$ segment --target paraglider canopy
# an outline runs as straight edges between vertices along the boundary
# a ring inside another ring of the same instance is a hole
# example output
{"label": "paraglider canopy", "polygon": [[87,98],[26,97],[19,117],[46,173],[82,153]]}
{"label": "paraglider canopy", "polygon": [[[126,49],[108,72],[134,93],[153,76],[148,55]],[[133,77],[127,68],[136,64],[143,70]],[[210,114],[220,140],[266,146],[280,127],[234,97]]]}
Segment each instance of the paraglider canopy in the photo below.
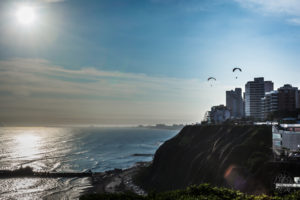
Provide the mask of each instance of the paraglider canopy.
{"label": "paraglider canopy", "polygon": [[232,71],[235,72],[236,70],[240,70],[238,71],[242,72],[242,69],[238,67],[235,68],[234,67]]}
{"label": "paraglider canopy", "polygon": [[210,81],[211,80],[215,80],[215,81],[217,80],[213,77],[210,77],[206,80]]}

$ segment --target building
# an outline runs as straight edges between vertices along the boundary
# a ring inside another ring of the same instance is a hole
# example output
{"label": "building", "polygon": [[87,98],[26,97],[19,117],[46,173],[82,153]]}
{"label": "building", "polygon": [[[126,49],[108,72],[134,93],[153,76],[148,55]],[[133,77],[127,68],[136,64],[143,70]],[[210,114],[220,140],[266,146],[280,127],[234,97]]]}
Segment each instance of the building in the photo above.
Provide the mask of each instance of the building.
{"label": "building", "polygon": [[274,83],[271,81],[264,81],[264,85],[265,93],[268,92],[275,90],[274,89]]}
{"label": "building", "polygon": [[208,120],[209,122],[217,124],[225,122],[228,119],[230,119],[230,113],[229,109],[226,106],[222,105],[218,105],[220,106],[214,106],[212,107],[210,112],[209,113],[209,120]]}
{"label": "building", "polygon": [[288,84],[286,84],[282,87],[278,88],[278,111],[281,112],[292,112],[296,111],[297,108],[299,108],[299,95],[298,88],[296,87],[292,87],[292,85]]}
{"label": "building", "polygon": [[275,112],[278,111],[278,91],[272,91],[270,92],[266,92],[264,97],[261,100],[261,117],[262,119],[266,119],[270,114]]}
{"label": "building", "polygon": [[271,113],[273,113],[277,112],[275,117],[282,117],[286,115],[288,116],[289,115],[296,111],[299,106],[299,91],[297,87],[293,87],[289,84],[286,84],[282,87],[278,88],[278,90],[269,92],[266,92],[264,97],[261,100],[261,117],[262,119],[266,119]]}
{"label": "building", "polygon": [[297,108],[300,109],[300,90],[298,90],[298,104]]}
{"label": "building", "polygon": [[254,81],[250,81],[246,83],[245,88],[245,116],[248,117],[252,117],[255,119],[261,119],[262,117],[261,111],[262,107],[261,103],[262,98],[264,97],[266,92],[269,92],[273,90],[273,82],[271,81],[264,81],[264,80],[263,76],[259,78],[254,78]]}
{"label": "building", "polygon": [[226,91],[226,106],[230,111],[232,119],[233,118],[242,118],[243,116],[243,106],[242,89],[240,88],[236,88],[234,89],[236,90]]}

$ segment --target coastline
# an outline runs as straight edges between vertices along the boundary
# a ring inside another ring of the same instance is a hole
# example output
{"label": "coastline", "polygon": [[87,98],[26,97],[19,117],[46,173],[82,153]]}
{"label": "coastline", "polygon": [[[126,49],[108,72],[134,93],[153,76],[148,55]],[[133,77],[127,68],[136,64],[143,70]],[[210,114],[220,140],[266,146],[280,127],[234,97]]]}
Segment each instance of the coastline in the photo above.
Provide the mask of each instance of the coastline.
{"label": "coastline", "polygon": [[103,172],[99,172],[94,174],[92,177],[91,184],[92,186],[84,192],[83,192],[81,196],[89,194],[106,193],[120,193],[130,191],[136,194],[141,195],[147,195],[146,191],[145,191],[141,188],[133,183],[133,178],[142,167],[146,167],[150,165],[152,161],[148,162],[138,162],[133,166],[129,168],[125,169],[116,169]]}

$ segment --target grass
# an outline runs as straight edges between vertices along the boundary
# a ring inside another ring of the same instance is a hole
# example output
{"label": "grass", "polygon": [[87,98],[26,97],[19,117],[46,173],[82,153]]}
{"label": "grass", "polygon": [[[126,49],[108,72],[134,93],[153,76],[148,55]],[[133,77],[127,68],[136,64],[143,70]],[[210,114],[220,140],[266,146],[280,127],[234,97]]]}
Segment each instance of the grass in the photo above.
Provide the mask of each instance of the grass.
{"label": "grass", "polygon": [[79,200],[296,200],[300,199],[300,191],[291,194],[283,195],[276,195],[272,196],[262,195],[254,196],[256,195],[248,195],[244,193],[226,188],[218,187],[211,186],[210,184],[202,184],[198,186],[191,186],[183,190],[176,190],[167,192],[163,192],[159,193],[151,192],[146,196],[140,196],[130,192],[126,192],[121,194],[91,194],[82,196]]}

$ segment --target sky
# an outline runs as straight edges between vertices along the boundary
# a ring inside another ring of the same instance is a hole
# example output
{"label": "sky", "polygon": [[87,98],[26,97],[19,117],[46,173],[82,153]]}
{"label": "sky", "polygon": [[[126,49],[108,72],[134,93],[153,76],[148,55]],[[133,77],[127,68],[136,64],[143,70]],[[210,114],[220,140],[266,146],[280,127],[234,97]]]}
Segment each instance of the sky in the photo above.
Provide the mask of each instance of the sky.
{"label": "sky", "polygon": [[[256,77],[263,77],[267,80],[273,80],[276,89],[286,83],[300,87],[299,71],[300,49],[300,1],[294,0],[121,0],[0,0],[0,123],[4,125],[34,125],[81,124],[125,125],[167,123],[165,124],[201,122],[205,113],[213,105],[225,104],[225,91],[240,87],[244,90],[245,83]],[[35,17],[31,24],[22,24],[16,16],[19,9],[25,6],[33,9]],[[241,67],[243,71],[235,80],[236,75],[231,72],[233,67]],[[211,87],[207,80],[211,75],[217,79]]]}

